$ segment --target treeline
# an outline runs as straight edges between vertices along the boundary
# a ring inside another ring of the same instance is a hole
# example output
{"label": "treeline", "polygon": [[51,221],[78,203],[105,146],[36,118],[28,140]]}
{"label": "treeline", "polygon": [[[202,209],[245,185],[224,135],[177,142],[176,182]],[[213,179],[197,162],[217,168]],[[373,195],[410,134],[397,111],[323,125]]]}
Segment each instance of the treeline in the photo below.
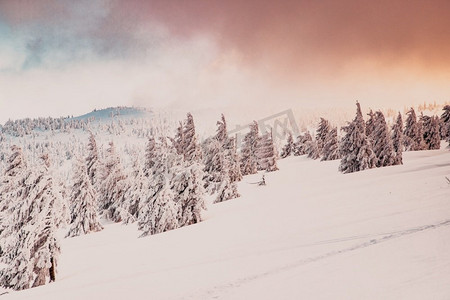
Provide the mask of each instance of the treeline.
{"label": "treeline", "polygon": [[282,158],[292,155],[305,155],[313,159],[330,160],[341,159],[339,170],[343,173],[350,173],[367,169],[402,164],[402,151],[432,150],[440,149],[441,139],[450,142],[450,105],[445,105],[441,116],[429,116],[421,114],[418,118],[413,108],[408,111],[405,123],[403,123],[402,116],[399,112],[392,128],[388,126],[385,117],[381,111],[374,112],[370,110],[367,121],[364,120],[359,102],[357,105],[356,117],[340,130],[345,134],[339,139],[337,127],[333,127],[326,119],[321,118],[314,138],[308,131],[298,137],[295,143],[291,134],[288,137],[287,142],[281,153]]}

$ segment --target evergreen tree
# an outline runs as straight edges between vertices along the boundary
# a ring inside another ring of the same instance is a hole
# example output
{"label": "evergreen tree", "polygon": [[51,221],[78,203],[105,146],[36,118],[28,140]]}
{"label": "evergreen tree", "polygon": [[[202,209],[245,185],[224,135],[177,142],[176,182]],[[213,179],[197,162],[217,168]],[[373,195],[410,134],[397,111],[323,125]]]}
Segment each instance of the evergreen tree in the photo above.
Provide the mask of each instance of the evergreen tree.
{"label": "evergreen tree", "polygon": [[440,135],[439,118],[436,116],[425,116],[421,115],[421,120],[423,127],[423,139],[426,145],[426,149],[433,150],[440,149]]}
{"label": "evergreen tree", "polygon": [[440,119],[442,124],[441,129],[441,138],[450,142],[450,105],[445,105],[443,108],[443,112]]}
{"label": "evergreen tree", "polygon": [[389,129],[386,122],[383,113],[380,111],[376,111],[374,119],[374,126],[372,134],[373,138],[373,150],[377,159],[376,166],[379,167],[389,166],[393,165],[395,160],[395,156]]}
{"label": "evergreen tree", "polygon": [[148,177],[155,163],[156,156],[155,153],[156,142],[154,138],[155,137],[150,137],[148,140],[145,151],[145,158],[144,171],[144,175]]}
{"label": "evergreen tree", "polygon": [[258,157],[257,159],[256,153],[258,146],[258,125],[255,120],[250,126],[250,132],[246,134],[243,140],[243,144],[241,150],[241,171],[242,175],[246,175],[253,174],[257,173],[257,163]]}
{"label": "evergreen tree", "polygon": [[321,160],[324,161],[340,159],[341,158],[339,149],[339,145],[337,133],[337,128],[335,127],[331,129],[326,138],[323,149],[323,155]]}
{"label": "evergreen tree", "polygon": [[127,177],[123,172],[119,157],[116,153],[115,147],[113,142],[110,142],[107,150],[105,162],[103,168],[103,173],[100,191],[100,206],[102,215],[107,219],[116,222],[120,222],[129,218],[129,214],[127,210],[123,208],[124,195],[125,195],[129,187]]}
{"label": "evergreen tree", "polygon": [[287,141],[285,145],[282,149],[281,156],[281,158],[285,158],[293,154],[294,154],[295,144],[293,140],[292,134],[289,131]]}
{"label": "evergreen tree", "polygon": [[55,221],[60,212],[55,209],[59,194],[55,191],[52,177],[49,170],[50,164],[47,156],[43,154],[39,165],[32,171],[25,181],[26,189],[20,200],[16,202],[8,210],[7,222],[8,226],[0,233],[6,255],[2,256],[2,261],[7,264],[6,268],[2,269],[0,273],[0,284],[5,287],[20,290],[42,285],[55,280],[57,259],[60,252],[59,242],[55,235],[57,229]]}
{"label": "evergreen tree", "polygon": [[223,167],[226,160],[225,155],[225,151],[220,141],[215,138],[213,138],[209,140],[208,139],[207,143],[204,156],[205,162],[204,161],[205,167],[204,171],[205,173],[205,186],[208,192],[211,194],[215,193],[222,181],[224,176],[224,171]]}
{"label": "evergreen tree", "polygon": [[312,137],[309,132],[306,132],[306,133],[297,137],[297,142],[295,143],[294,154],[296,156],[298,156],[308,154],[308,145],[313,141]]}
{"label": "evergreen tree", "polygon": [[423,150],[423,144],[424,146],[423,137],[421,131],[421,127],[417,120],[415,112],[412,107],[407,113],[407,117],[406,122],[404,133],[404,139],[405,147],[407,151],[412,151]]}
{"label": "evergreen tree", "polygon": [[256,152],[257,158],[257,165],[259,170],[264,170],[270,172],[278,170],[276,162],[276,151],[274,146],[272,132],[263,135],[257,144],[257,148]]}
{"label": "evergreen tree", "polygon": [[[322,153],[326,138],[330,130],[330,126],[329,122],[325,119],[324,118],[320,118],[320,120],[316,135],[316,144],[318,149],[319,157]],[[314,152],[311,156],[311,158],[316,159],[315,157],[317,156]]]}
{"label": "evergreen tree", "polygon": [[393,149],[395,154],[394,159],[394,165],[398,165],[402,164],[402,160],[403,144],[404,146],[403,139],[403,123],[401,113],[399,112],[395,123],[392,128],[392,137]]}
{"label": "evergreen tree", "polygon": [[179,211],[179,226],[181,227],[197,223],[202,221],[202,212],[207,208],[204,200],[203,173],[201,165],[197,162],[191,163],[183,161],[178,165],[174,167],[175,175],[171,183],[175,196],[175,200],[178,205]]}
{"label": "evergreen tree", "polygon": [[242,175],[240,167],[240,160],[239,156],[237,152],[236,142],[236,138],[229,138],[228,140],[228,144],[226,147],[228,151],[228,160],[227,160],[229,164],[229,174],[231,182],[237,182],[242,180]]}
{"label": "evergreen tree", "polygon": [[180,122],[179,125],[176,130],[176,134],[174,139],[171,139],[172,143],[175,148],[178,155],[183,155],[185,150],[184,148],[185,144],[185,141],[183,124],[184,123]]}
{"label": "evergreen tree", "polygon": [[367,137],[372,137],[372,135],[375,130],[375,115],[372,110],[371,108],[368,114],[367,114],[369,117],[367,121],[366,120],[365,131]]}
{"label": "evergreen tree", "polygon": [[92,132],[90,132],[89,140],[87,148],[88,152],[88,156],[86,159],[87,169],[87,173],[90,179],[91,183],[91,185],[95,186],[97,179],[99,166],[98,151],[96,141],[94,136]]}
{"label": "evergreen tree", "polygon": [[314,140],[310,140],[312,141],[307,141],[305,144],[305,150],[308,158],[315,159],[313,160],[320,158],[320,150],[318,146],[318,143]]}
{"label": "evergreen tree", "polygon": [[23,195],[25,188],[25,179],[28,174],[27,169],[27,165],[24,159],[22,149],[14,144],[11,148],[11,155],[9,156],[5,170],[1,180],[0,191],[0,233],[2,225],[2,218],[3,220],[2,214],[7,213],[6,210]]}
{"label": "evergreen tree", "polygon": [[350,173],[372,168],[376,167],[376,158],[369,140],[365,134],[365,124],[362,115],[360,105],[357,101],[357,111],[355,119],[345,127],[343,129],[346,133],[341,143],[340,150],[342,157],[339,170],[344,173]]}
{"label": "evergreen tree", "polygon": [[197,162],[201,161],[201,151],[197,139],[193,117],[189,112],[183,128],[183,137],[184,141],[183,148],[183,155],[185,161],[193,162]]}
{"label": "evergreen tree", "polygon": [[66,236],[71,237],[87,234],[93,232],[101,231],[103,228],[98,219],[97,207],[95,191],[88,176],[84,162],[80,159],[76,159],[73,168],[73,180],[70,198],[70,209],[71,213],[70,228]]}
{"label": "evergreen tree", "polygon": [[141,236],[145,236],[164,232],[178,227],[178,206],[175,200],[175,195],[171,188],[170,180],[174,177],[174,168],[177,158],[176,149],[170,148],[167,143],[155,144],[153,151],[153,165],[150,174],[150,180],[151,184],[146,198],[142,201],[141,208],[138,218],[138,228],[143,232]]}
{"label": "evergreen tree", "polygon": [[231,181],[230,178],[229,174],[227,174],[221,184],[218,195],[214,203],[216,203],[221,202],[240,197],[240,195],[237,190],[237,186],[236,183]]}

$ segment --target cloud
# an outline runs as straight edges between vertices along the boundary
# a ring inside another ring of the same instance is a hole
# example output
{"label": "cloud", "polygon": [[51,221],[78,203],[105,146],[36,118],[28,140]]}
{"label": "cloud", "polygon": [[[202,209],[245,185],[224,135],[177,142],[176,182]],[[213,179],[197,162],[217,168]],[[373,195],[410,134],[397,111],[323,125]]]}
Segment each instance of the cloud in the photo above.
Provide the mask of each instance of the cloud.
{"label": "cloud", "polygon": [[[192,110],[224,110],[231,107],[247,114],[248,119],[267,112],[283,109],[337,105],[353,107],[356,99],[371,107],[411,104],[434,100],[447,101],[450,90],[447,83],[450,78],[450,2],[442,0],[424,1],[360,1],[252,0],[246,1],[192,0],[188,1],[138,0],[41,0],[0,1],[0,19],[9,31],[9,37],[0,51],[0,101],[11,110],[1,110],[4,119],[14,114],[22,117],[21,105],[35,108],[32,113],[59,115],[81,113],[94,108],[119,104],[131,104]],[[44,109],[42,103],[50,106]]]}

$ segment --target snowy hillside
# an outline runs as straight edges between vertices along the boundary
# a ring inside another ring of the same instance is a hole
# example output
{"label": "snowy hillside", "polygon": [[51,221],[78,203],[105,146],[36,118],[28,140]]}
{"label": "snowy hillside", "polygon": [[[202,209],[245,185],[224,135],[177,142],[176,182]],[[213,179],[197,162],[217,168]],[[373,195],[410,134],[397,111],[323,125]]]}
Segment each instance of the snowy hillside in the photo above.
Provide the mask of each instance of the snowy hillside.
{"label": "snowy hillside", "polygon": [[261,175],[246,176],[239,184],[240,198],[210,206],[204,222],[164,233],[142,238],[134,225],[106,224],[104,231],[63,241],[56,282],[40,287],[4,295],[2,299],[265,299],[448,299],[450,292],[450,187],[445,178],[450,176],[450,151],[442,144],[442,150],[409,152],[404,153],[404,165],[373,169],[345,175],[337,172],[339,161],[321,162],[303,157],[291,157],[278,161],[279,171],[266,174],[267,187],[250,184],[259,180]]}

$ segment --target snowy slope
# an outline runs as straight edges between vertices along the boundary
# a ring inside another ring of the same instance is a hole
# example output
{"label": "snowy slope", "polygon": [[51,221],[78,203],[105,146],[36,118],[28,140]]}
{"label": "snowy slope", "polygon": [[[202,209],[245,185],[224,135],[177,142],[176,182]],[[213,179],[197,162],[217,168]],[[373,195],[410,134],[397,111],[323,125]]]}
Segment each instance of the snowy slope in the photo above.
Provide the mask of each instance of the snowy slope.
{"label": "snowy slope", "polygon": [[57,282],[41,287],[3,295],[1,299],[241,299],[450,299],[450,186],[444,178],[450,175],[450,153],[448,149],[404,153],[404,165],[377,169],[344,175],[337,172],[338,161],[326,162],[313,161],[304,157],[293,157],[279,161],[280,171],[265,175],[268,186],[260,187],[250,183],[259,180],[259,175],[245,177],[240,186],[241,198],[211,206],[205,222],[154,236],[138,238],[139,233],[133,225],[108,224],[104,231],[86,236],[63,240],[63,253],[59,262]]}

